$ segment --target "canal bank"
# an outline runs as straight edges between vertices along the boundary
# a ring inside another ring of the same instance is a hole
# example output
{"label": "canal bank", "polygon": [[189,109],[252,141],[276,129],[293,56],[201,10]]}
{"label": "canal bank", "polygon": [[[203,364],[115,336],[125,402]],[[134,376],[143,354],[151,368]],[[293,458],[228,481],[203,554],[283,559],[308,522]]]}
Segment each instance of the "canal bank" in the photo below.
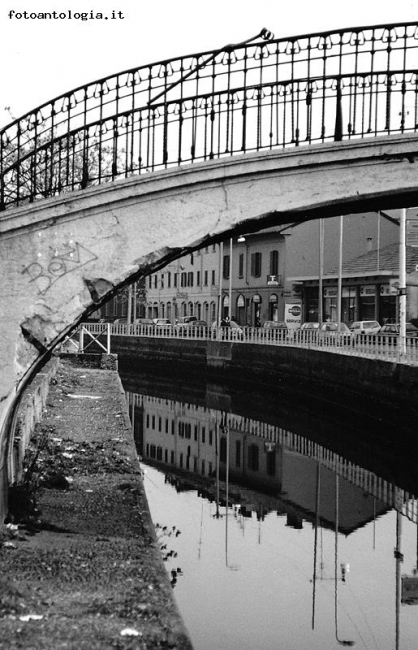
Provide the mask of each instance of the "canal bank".
{"label": "canal bank", "polygon": [[340,403],[359,413],[369,413],[372,408],[377,417],[392,421],[394,425],[408,428],[415,424],[418,413],[416,397],[418,386],[418,367],[401,363],[321,350],[279,345],[268,345],[212,340],[194,340],[138,336],[112,335],[111,350],[118,355],[120,366],[131,372],[154,373],[166,376],[226,383],[241,385],[259,385],[267,388],[281,386],[292,393],[302,393],[325,407],[334,408]]}
{"label": "canal bank", "polygon": [[115,371],[76,365],[68,358],[61,360],[51,383],[45,409],[28,449],[26,471],[19,486],[11,488],[9,524],[1,536],[0,620],[1,628],[0,649],[11,650],[21,648],[39,650],[69,648],[74,650],[115,648],[150,649],[169,648],[190,650],[192,646],[174,600],[172,589],[163,562],[149,511],[119,375]]}

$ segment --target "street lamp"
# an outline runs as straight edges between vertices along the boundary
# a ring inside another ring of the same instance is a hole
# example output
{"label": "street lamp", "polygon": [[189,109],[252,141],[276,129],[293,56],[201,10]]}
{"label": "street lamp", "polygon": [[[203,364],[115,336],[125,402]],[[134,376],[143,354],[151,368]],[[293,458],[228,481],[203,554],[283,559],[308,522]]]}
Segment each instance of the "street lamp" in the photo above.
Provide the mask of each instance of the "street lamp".
{"label": "street lamp", "polygon": [[406,215],[407,211],[405,208],[401,210],[400,224],[399,259],[399,331],[399,347],[398,352],[400,357],[404,356],[406,352]]}

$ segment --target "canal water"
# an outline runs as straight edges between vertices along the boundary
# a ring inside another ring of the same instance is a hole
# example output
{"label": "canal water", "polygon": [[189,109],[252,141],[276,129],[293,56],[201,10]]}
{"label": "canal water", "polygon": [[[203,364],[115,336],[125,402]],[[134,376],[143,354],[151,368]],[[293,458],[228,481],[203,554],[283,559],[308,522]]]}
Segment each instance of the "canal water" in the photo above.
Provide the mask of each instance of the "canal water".
{"label": "canal water", "polygon": [[[229,388],[153,380],[123,375],[134,435],[143,470],[146,491],[164,562],[172,582],[175,598],[196,650],[302,650],[327,650],[341,645],[376,650],[415,650],[418,636],[417,509],[415,478],[415,445],[407,430],[395,431],[377,415],[354,412],[350,420],[345,410],[329,405],[320,412],[302,398],[284,401],[283,394],[260,393],[256,400],[251,390],[227,393]],[[270,407],[273,399],[280,403],[276,409]]]}

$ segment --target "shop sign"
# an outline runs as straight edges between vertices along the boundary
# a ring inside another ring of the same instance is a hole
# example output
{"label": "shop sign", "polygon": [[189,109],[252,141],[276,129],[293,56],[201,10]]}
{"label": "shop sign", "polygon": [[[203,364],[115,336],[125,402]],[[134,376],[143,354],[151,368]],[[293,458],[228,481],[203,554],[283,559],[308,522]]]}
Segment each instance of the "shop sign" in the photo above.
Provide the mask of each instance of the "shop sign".
{"label": "shop sign", "polygon": [[390,279],[389,284],[380,286],[380,295],[383,296],[395,296],[398,294],[399,282],[398,280],[391,280]]}
{"label": "shop sign", "polygon": [[[338,288],[336,287],[325,287],[324,290],[324,298],[337,298],[338,294]],[[350,294],[350,287],[342,287],[341,294],[343,298],[347,298],[351,296],[349,295],[354,295],[354,294],[353,290]]]}
{"label": "shop sign", "polygon": [[375,296],[376,294],[376,286],[374,285],[361,285],[360,288],[360,296]]}
{"label": "shop sign", "polygon": [[285,321],[289,329],[296,329],[301,326],[302,314],[302,309],[301,304],[293,304],[285,303]]}
{"label": "shop sign", "polygon": [[268,275],[267,278],[267,286],[278,286],[279,284],[279,276],[277,275]]}
{"label": "shop sign", "polygon": [[418,604],[418,576],[406,576],[402,576],[401,604],[411,604],[415,605]]}
{"label": "shop sign", "polygon": [[418,247],[418,219],[407,219],[406,224],[406,244],[414,247]]}

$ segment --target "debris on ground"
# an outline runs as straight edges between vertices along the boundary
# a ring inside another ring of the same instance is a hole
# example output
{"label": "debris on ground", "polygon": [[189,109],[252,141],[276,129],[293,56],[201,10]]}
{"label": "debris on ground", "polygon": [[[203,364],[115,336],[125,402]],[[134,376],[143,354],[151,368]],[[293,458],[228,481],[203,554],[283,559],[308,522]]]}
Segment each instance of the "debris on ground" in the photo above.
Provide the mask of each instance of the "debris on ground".
{"label": "debris on ground", "polygon": [[126,412],[121,384],[116,371],[80,368],[62,360],[51,387],[42,421],[37,425],[25,459],[25,471],[21,482],[10,489],[10,510],[6,525],[0,533],[0,555],[2,566],[0,581],[0,649],[60,650],[153,649],[191,650],[191,644],[174,600],[170,577],[165,570],[156,533],[149,514],[142,477]]}

